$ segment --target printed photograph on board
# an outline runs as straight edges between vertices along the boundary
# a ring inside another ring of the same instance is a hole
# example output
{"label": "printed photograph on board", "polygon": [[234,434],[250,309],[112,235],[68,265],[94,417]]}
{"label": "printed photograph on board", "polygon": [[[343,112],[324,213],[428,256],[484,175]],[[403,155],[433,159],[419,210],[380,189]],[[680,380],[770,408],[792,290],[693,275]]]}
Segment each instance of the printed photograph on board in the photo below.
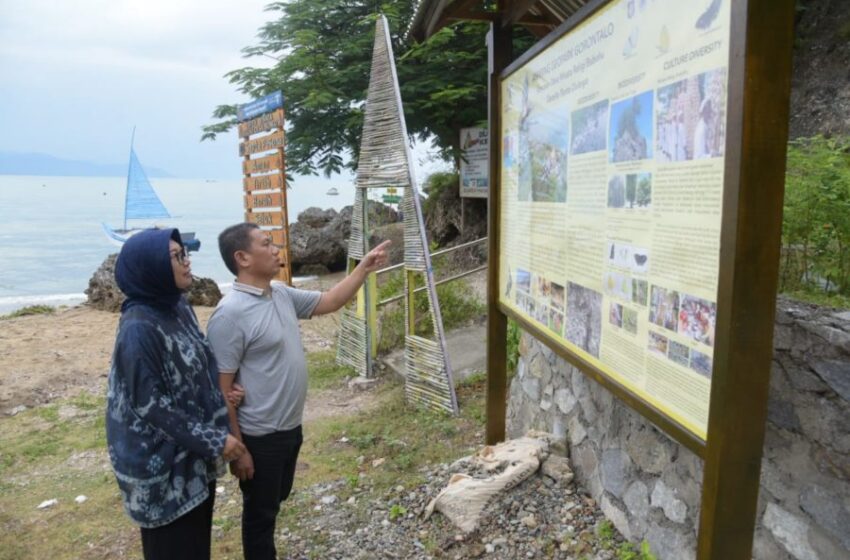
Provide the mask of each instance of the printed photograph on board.
{"label": "printed photograph on board", "polygon": [[609,241],[607,244],[607,263],[608,265],[627,269],[640,274],[647,272],[649,265],[649,253],[647,249],[643,247],[639,247],[616,241]]}
{"label": "printed photograph on board", "polygon": [[517,290],[529,294],[531,293],[531,283],[532,277],[530,272],[523,269],[518,268],[516,272],[517,284]]}
{"label": "printed photograph on board", "polygon": [[668,338],[653,331],[649,331],[648,336],[648,350],[652,353],[666,358],[668,349]]}
{"label": "printed photograph on board", "polygon": [[571,155],[577,155],[606,149],[606,136],[609,104],[607,99],[593,105],[576,110],[571,115],[572,130]]}
{"label": "printed photograph on board", "polygon": [[567,156],[569,145],[569,131],[568,112],[566,107],[559,107],[548,109],[540,109],[532,104],[527,93],[528,83],[526,80],[519,123],[518,200],[536,202],[565,202],[567,193]]}
{"label": "printed photograph on board", "polygon": [[715,330],[716,314],[716,305],[711,302],[682,293],[679,315],[678,333],[709,346],[713,346]]}
{"label": "printed photograph on board", "polygon": [[638,314],[636,310],[628,307],[624,306],[622,316],[622,325],[623,329],[632,334],[637,334],[638,324]]}
{"label": "printed photograph on board", "polygon": [[678,316],[679,310],[679,295],[677,291],[669,290],[653,285],[651,289],[651,297],[649,313],[649,319],[651,323],[667,329],[673,332],[677,331]]}
{"label": "printed photograph on board", "polygon": [[602,294],[586,287],[569,282],[567,288],[567,313],[565,338],[572,343],[595,357],[599,357],[599,346],[601,333],[602,315]]}
{"label": "printed photograph on board", "polygon": [[721,68],[690,77],[658,89],[656,99],[656,160],[664,162],[674,162],[719,157],[724,155],[725,140],[726,98],[726,68]]}
{"label": "printed photograph on board", "polygon": [[551,284],[551,304],[553,308],[563,313],[565,310],[565,290],[564,286],[553,282]]}
{"label": "printed photograph on board", "polygon": [[551,309],[549,313],[549,328],[556,333],[561,336],[563,336],[564,322],[564,314],[553,309]]}
{"label": "printed photograph on board", "polygon": [[691,349],[690,362],[690,368],[699,374],[711,380],[713,364],[711,356],[708,355],[693,349]]}
{"label": "printed photograph on board", "polygon": [[607,204],[608,208],[618,208],[630,209],[641,208],[646,209],[651,207],[651,191],[652,189],[650,173],[637,173],[635,174],[615,175],[611,176],[608,183]]}
{"label": "printed photograph on board", "polygon": [[633,284],[631,279],[628,275],[621,272],[613,271],[605,271],[603,279],[603,289],[607,295],[613,296],[625,301],[631,300],[633,296],[632,291]]}
{"label": "printed photograph on board", "polygon": [[647,305],[648,291],[648,283],[646,280],[636,279],[632,278],[632,300],[633,302],[645,307]]}
{"label": "printed photograph on board", "polygon": [[622,327],[623,321],[623,305],[615,303],[611,303],[609,307],[609,323],[617,327]]}
{"label": "printed photograph on board", "polygon": [[610,114],[609,139],[608,145],[609,151],[609,162],[624,162],[653,158],[652,128],[653,118],[653,91],[647,91],[636,96],[628,98],[613,104]]}
{"label": "printed photograph on board", "polygon": [[534,284],[535,287],[533,295],[538,301],[546,305],[549,305],[551,294],[551,282],[542,276],[538,275]]}
{"label": "printed photograph on board", "polygon": [[668,358],[675,363],[688,368],[690,361],[690,357],[689,348],[685,345],[670,339],[668,350]]}

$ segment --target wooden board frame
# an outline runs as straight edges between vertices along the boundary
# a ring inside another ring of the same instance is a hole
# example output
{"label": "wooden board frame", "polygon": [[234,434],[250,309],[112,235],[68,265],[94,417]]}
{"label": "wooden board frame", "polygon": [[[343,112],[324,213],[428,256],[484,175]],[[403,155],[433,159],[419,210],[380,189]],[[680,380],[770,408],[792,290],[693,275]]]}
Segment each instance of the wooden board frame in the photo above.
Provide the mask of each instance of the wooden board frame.
{"label": "wooden board frame", "polygon": [[781,226],[793,38],[794,8],[793,0],[731,0],[727,94],[727,119],[717,304],[716,340],[706,441],[700,438],[566,348],[551,341],[541,328],[499,303],[501,176],[501,81],[612,0],[596,0],[589,3],[509,66],[511,27],[494,22],[490,34],[490,87],[489,108],[491,184],[489,214],[487,437],[488,444],[505,438],[506,386],[506,319],[511,316],[529,333],[613,393],[625,403],[705,461],[697,550],[698,560],[730,560],[751,558],[769,386]]}

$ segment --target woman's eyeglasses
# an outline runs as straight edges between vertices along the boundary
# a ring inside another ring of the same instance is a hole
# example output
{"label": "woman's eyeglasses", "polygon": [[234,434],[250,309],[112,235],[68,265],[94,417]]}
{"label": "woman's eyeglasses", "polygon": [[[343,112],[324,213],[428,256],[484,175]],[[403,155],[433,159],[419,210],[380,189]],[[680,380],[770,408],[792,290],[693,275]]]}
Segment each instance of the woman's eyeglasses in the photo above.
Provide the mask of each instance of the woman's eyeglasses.
{"label": "woman's eyeglasses", "polygon": [[187,263],[190,258],[188,251],[184,248],[178,251],[171,252],[171,257],[177,260],[179,264],[183,265],[187,264]]}

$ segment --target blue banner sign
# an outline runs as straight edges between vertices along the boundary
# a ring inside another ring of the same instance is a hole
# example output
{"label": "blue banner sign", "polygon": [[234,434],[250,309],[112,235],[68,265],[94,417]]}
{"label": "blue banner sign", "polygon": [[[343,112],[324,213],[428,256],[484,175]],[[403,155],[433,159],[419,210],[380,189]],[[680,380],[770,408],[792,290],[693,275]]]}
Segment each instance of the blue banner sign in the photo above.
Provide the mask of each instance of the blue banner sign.
{"label": "blue banner sign", "polygon": [[270,112],[283,106],[283,97],[282,92],[278,91],[248,103],[241,105],[237,108],[237,118],[240,123],[266,113]]}

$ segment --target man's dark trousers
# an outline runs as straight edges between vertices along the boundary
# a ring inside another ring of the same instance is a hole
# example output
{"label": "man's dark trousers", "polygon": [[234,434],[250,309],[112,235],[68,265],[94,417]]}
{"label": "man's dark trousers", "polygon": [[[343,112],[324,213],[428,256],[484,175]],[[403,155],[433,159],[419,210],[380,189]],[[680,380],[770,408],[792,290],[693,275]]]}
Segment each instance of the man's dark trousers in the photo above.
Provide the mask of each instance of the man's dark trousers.
{"label": "man's dark trousers", "polygon": [[299,450],[303,441],[302,428],[299,426],[291,430],[275,432],[261,436],[252,436],[243,434],[243,442],[252,456],[255,471],[252,479],[239,482],[243,497],[242,532],[244,560],[276,560],[276,552],[274,538],[276,517],[279,511],[280,505],[289,495],[292,487]]}

